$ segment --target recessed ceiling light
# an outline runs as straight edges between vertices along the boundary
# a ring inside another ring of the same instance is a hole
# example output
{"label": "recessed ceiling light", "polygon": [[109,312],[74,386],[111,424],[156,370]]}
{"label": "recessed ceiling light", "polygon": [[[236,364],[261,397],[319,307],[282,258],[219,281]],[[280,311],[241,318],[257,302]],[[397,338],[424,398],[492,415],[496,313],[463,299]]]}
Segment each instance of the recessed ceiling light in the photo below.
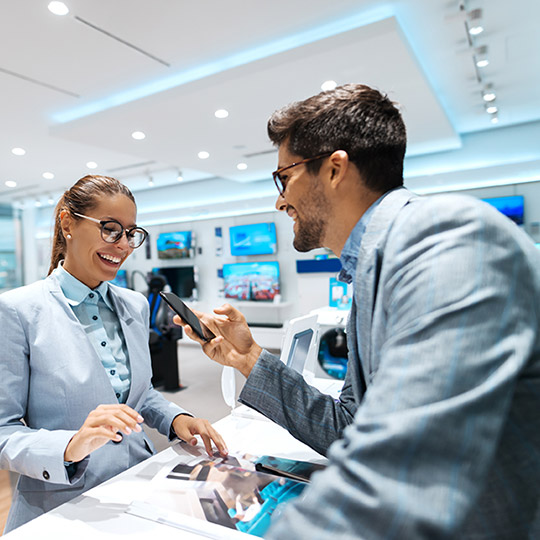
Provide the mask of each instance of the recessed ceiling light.
{"label": "recessed ceiling light", "polygon": [[56,15],[63,16],[69,13],[69,9],[68,8],[63,2],[59,1],[52,1],[48,4],[48,8],[50,12]]}
{"label": "recessed ceiling light", "polygon": [[26,151],[22,148],[18,147],[16,147],[12,149],[12,152],[14,155],[21,156],[25,155]]}
{"label": "recessed ceiling light", "polygon": [[54,178],[54,174],[50,172],[44,172],[42,175],[43,178],[49,180],[55,179]]}
{"label": "recessed ceiling light", "polygon": [[49,205],[53,205],[55,202],[54,197],[53,199],[52,195],[49,195],[48,198],[48,203]]}
{"label": "recessed ceiling light", "polygon": [[223,109],[219,109],[215,111],[215,117],[220,119],[227,118],[229,114],[229,113],[227,110]]}
{"label": "recessed ceiling light", "polygon": [[497,106],[493,104],[490,105],[486,107],[486,111],[487,113],[492,114],[496,113],[498,110]]}
{"label": "recessed ceiling light", "polygon": [[496,124],[500,121],[499,120],[497,116],[493,116],[491,119],[491,123]]}
{"label": "recessed ceiling light", "polygon": [[148,183],[149,187],[153,187],[154,185],[154,181],[152,176],[149,176]]}
{"label": "recessed ceiling light", "polygon": [[479,59],[476,63],[477,67],[481,68],[485,67],[489,65],[489,60],[485,58],[483,59]]}
{"label": "recessed ceiling light", "polygon": [[144,132],[140,131],[134,131],[131,135],[133,139],[137,140],[141,140],[145,139],[146,136]]}
{"label": "recessed ceiling light", "polygon": [[12,180],[9,180],[5,182],[5,185],[10,188],[13,188],[17,186],[17,182]]}
{"label": "recessed ceiling light", "polygon": [[199,154],[198,155],[199,159],[205,159],[209,158],[210,155],[209,152],[205,151],[201,151],[197,153]]}
{"label": "recessed ceiling light", "polygon": [[41,207],[42,205],[41,201],[38,199],[36,199],[35,204],[36,207]]}
{"label": "recessed ceiling light", "polygon": [[181,182],[184,179],[183,176],[182,172],[179,170],[178,169],[177,176],[177,181]]}
{"label": "recessed ceiling light", "polygon": [[249,166],[245,163],[238,163],[237,165],[237,169],[240,170],[246,170],[248,167]]}
{"label": "recessed ceiling light", "polygon": [[96,162],[90,161],[86,163],[86,167],[90,169],[96,169],[98,166]]}
{"label": "recessed ceiling light", "polygon": [[328,81],[323,82],[321,86],[321,88],[323,91],[327,91],[335,89],[337,87],[337,83],[335,81],[331,80],[326,80]]}
{"label": "recessed ceiling light", "polygon": [[481,34],[484,30],[484,28],[482,26],[478,25],[479,26],[474,26],[470,27],[469,31],[470,35],[475,36]]}
{"label": "recessed ceiling light", "polygon": [[483,94],[483,98],[486,102],[490,102],[495,100],[496,99],[496,95],[495,93],[491,91],[488,91]]}

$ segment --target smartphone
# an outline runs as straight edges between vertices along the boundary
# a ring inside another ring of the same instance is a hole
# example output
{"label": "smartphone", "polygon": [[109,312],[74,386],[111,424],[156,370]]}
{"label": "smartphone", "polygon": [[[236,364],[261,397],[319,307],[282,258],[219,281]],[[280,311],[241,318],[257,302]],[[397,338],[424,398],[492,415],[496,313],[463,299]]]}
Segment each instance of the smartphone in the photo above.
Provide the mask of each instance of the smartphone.
{"label": "smartphone", "polygon": [[312,474],[317,471],[322,470],[327,466],[321,464],[317,464],[304,461],[294,460],[265,455],[260,457],[255,463],[255,467],[257,471],[268,473],[305,482],[309,482]]}
{"label": "smartphone", "polygon": [[173,293],[165,292],[160,292],[159,294],[175,313],[179,315],[183,322],[189,325],[197,336],[204,341],[209,341],[216,337],[202,322],[193,312],[178,296]]}

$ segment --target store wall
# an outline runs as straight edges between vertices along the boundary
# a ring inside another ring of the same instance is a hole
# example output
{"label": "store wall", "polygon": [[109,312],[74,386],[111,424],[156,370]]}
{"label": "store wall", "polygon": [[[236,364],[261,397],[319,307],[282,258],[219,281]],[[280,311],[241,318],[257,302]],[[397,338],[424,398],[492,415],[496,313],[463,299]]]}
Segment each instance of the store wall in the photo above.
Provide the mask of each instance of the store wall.
{"label": "store wall", "polygon": [[[198,288],[199,298],[196,307],[202,310],[209,310],[225,301],[219,291],[223,287],[217,273],[224,263],[274,260],[279,262],[281,274],[281,304],[263,302],[230,302],[237,304],[250,322],[263,323],[278,323],[328,304],[328,291],[329,279],[335,274],[296,274],[296,261],[300,259],[310,259],[319,254],[325,254],[326,250],[318,250],[308,253],[297,253],[292,246],[293,237],[292,222],[286,214],[270,210],[274,197],[262,197],[236,204],[232,203],[209,206],[204,209],[204,215],[211,215],[216,208],[225,214],[237,211],[243,214],[187,221],[182,216],[183,210],[179,210],[176,223],[174,207],[161,213],[153,209],[151,213],[147,209],[145,192],[135,194],[139,205],[139,222],[150,231],[150,258],[147,259],[145,247],[136,250],[123,267],[131,274],[135,269],[145,274],[155,267],[183,265],[193,265],[197,266],[199,279]],[[30,263],[26,264],[25,283],[45,277],[49,262],[52,207],[27,209],[23,212],[25,255]],[[230,226],[273,221],[276,225],[278,250],[275,255],[236,257],[230,256],[229,231]],[[523,195],[525,202],[525,223],[523,228],[535,242],[540,242],[540,183],[534,182],[472,190],[463,193],[479,198],[515,195]],[[163,261],[157,258],[156,239],[161,232],[191,230],[196,235],[197,243],[196,253],[193,259]],[[221,227],[223,232],[222,255],[216,255],[216,241],[214,231],[216,227]],[[134,289],[144,292],[147,286],[139,275],[133,278]],[[164,187],[160,197],[168,196]],[[159,221],[166,223],[151,225],[145,224]],[[204,181],[199,188],[204,190]],[[176,195],[170,198],[174,203]],[[269,211],[261,211],[264,207]]]}

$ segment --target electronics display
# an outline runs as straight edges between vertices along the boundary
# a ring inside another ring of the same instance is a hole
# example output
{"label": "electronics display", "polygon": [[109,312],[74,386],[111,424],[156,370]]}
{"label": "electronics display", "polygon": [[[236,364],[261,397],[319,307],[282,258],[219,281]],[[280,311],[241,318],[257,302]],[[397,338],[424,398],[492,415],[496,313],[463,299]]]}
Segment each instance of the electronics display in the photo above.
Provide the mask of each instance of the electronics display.
{"label": "electronics display", "polygon": [[109,281],[111,282],[109,283],[115,284],[114,285],[126,288],[130,288],[128,287],[127,276],[127,271],[123,269],[119,269],[121,270],[118,270],[114,279]]}
{"label": "electronics display", "polygon": [[524,200],[523,196],[505,196],[507,197],[484,198],[483,201],[493,206],[502,213],[508,217],[518,225],[523,225],[524,221]]}
{"label": "electronics display", "polygon": [[160,295],[165,301],[182,320],[191,327],[195,334],[201,339],[208,342],[216,336],[214,335],[179,297],[172,293],[160,292]]}
{"label": "electronics display", "polygon": [[192,246],[193,240],[191,231],[180,231],[176,232],[169,232],[160,234],[157,239],[157,254],[159,259],[175,259],[190,258],[192,255]]}
{"label": "electronics display", "polygon": [[274,223],[271,222],[267,223],[262,223],[230,227],[229,231],[230,241],[231,255],[236,256],[251,255],[274,254],[277,250],[276,229]]}
{"label": "electronics display", "polygon": [[180,267],[171,267],[153,268],[152,273],[156,274],[160,274],[164,276],[173,293],[182,298],[188,299],[192,297],[196,287],[195,270],[194,266],[184,266]]}
{"label": "electronics display", "polygon": [[279,274],[279,266],[278,262],[253,262],[249,263],[244,263],[224,264],[223,269],[224,289],[225,297],[240,300],[265,301],[272,301],[276,295],[280,293]]}

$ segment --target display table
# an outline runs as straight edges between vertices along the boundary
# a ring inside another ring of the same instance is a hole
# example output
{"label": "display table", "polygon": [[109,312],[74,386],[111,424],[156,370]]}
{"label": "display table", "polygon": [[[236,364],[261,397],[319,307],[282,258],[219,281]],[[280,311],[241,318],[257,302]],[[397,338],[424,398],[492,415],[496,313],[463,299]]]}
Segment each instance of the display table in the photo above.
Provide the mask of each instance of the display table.
{"label": "display table", "polygon": [[[8,540],[49,539],[91,540],[128,538],[133,539],[156,539],[163,540],[199,538],[208,536],[182,530],[125,513],[128,506],[135,500],[143,498],[149,487],[150,481],[161,468],[174,460],[177,455],[174,445],[65,504],[16,529],[5,536]],[[224,437],[231,453],[250,453],[258,455],[268,454],[283,457],[324,463],[325,459],[305,445],[295,439],[283,429],[270,421],[251,419],[230,415],[213,425]],[[223,528],[223,538],[227,538],[228,529]],[[246,534],[245,538],[256,538]]]}

